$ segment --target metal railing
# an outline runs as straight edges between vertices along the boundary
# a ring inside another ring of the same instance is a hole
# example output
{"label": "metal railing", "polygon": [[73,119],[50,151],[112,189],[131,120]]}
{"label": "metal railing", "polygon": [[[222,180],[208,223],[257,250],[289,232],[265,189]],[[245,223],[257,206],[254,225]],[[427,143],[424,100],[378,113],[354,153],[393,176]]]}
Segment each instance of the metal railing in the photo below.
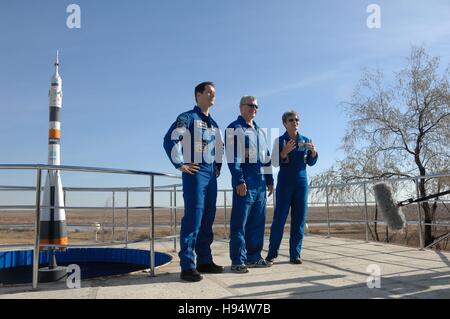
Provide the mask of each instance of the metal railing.
{"label": "metal railing", "polygon": [[[118,169],[71,166],[59,166],[36,164],[32,165],[14,164],[8,165],[0,165],[0,170],[36,170],[36,185],[35,190],[36,194],[35,199],[35,222],[34,227],[35,231],[33,259],[33,268],[32,283],[33,289],[36,289],[38,285],[39,248],[43,245],[40,245],[40,216],[41,208],[44,207],[41,203],[42,181],[42,171],[47,170],[87,172],[116,174],[137,175],[149,177],[149,185],[148,189],[150,197],[150,206],[146,207],[139,207],[143,209],[149,209],[151,214],[151,223],[150,254],[150,275],[155,277],[155,221],[154,217],[155,211],[155,201],[154,197],[155,189],[155,176],[180,179],[180,176],[169,174],[142,171]],[[50,206],[46,208],[60,208],[55,206]],[[173,185],[175,190],[178,185]],[[46,246],[56,246],[54,245],[45,245]],[[2,188],[4,191],[5,187]]]}
{"label": "metal railing", "polygon": [[[97,211],[112,210],[112,222],[109,224],[104,222],[99,225],[104,230],[105,226],[111,228],[112,237],[111,244],[125,244],[125,248],[130,243],[129,236],[129,227],[135,227],[140,228],[149,226],[145,224],[129,224],[129,210],[144,210],[149,208],[149,206],[130,206],[129,198],[131,193],[136,192],[143,192],[150,193],[150,187],[63,187],[64,199],[67,200],[67,194],[71,192],[103,192],[110,193],[112,197],[112,206],[71,206],[66,204],[62,207],[56,206],[51,206],[55,208],[63,208],[67,210],[88,211]],[[161,206],[153,205],[155,209],[170,208],[170,225],[171,235],[163,238],[173,238],[174,244],[174,250],[176,250],[176,229],[178,228],[177,221],[177,208],[183,208],[177,206],[177,194],[183,190],[178,190],[183,184],[170,184],[172,185],[154,186],[154,193],[169,193],[170,198],[169,202],[169,206]],[[117,225],[115,218],[117,210],[125,210],[125,241],[115,241],[115,232]],[[19,210],[24,211],[31,210],[35,210],[36,204],[31,205],[0,205],[0,211],[4,210],[9,211]],[[0,192],[5,191],[19,191],[23,192],[28,191],[36,192],[36,187],[24,186],[8,186],[0,185]],[[125,206],[117,206],[115,198],[117,193],[125,193]],[[22,225],[0,223],[0,227],[7,226],[25,228],[34,228],[34,225],[28,224],[20,224]],[[67,224],[67,226],[77,229],[80,227],[94,227],[94,224]],[[28,246],[31,244],[0,244],[0,248]],[[69,245],[72,247],[83,247],[87,245]],[[41,208],[48,208],[48,207],[41,204]],[[43,189],[41,186],[41,193]]]}
{"label": "metal railing", "polygon": [[[20,186],[0,186],[0,191],[36,191],[35,205],[26,205],[16,206],[6,205],[0,206],[0,210],[23,209],[32,209],[36,211],[34,228],[35,232],[33,274],[33,288],[37,287],[37,265],[36,261],[39,244],[39,222],[40,208],[45,207],[39,203],[42,189],[41,180],[42,170],[49,170],[72,171],[138,175],[147,176],[149,180],[149,187],[64,187],[64,192],[110,192],[112,196],[112,237],[111,244],[125,244],[126,248],[130,242],[138,242],[129,240],[129,210],[149,209],[151,213],[151,236],[150,240],[151,246],[151,275],[154,276],[154,251],[155,231],[155,208],[170,208],[170,235],[163,238],[173,239],[173,250],[177,250],[178,227],[177,222],[177,209],[184,206],[177,206],[177,193],[182,192],[182,184],[177,184],[161,186],[155,186],[155,176],[175,178],[181,178],[175,175],[151,172],[115,169],[84,167],[37,165],[0,165],[0,170],[37,170],[36,187]],[[368,208],[375,205],[374,200],[370,200],[368,194],[369,186],[382,181],[374,180],[357,182],[313,186],[309,187],[310,193],[315,190],[324,191],[324,195],[315,203],[326,208],[327,237],[331,237],[331,225],[338,223],[363,223],[365,227],[365,239],[369,242],[369,223],[378,222],[369,219]],[[331,208],[334,204],[332,200],[332,191],[337,188],[343,188],[353,186],[362,187],[361,201],[350,201],[340,200],[338,204],[353,205],[363,207],[364,219],[331,219]],[[449,223],[424,223],[421,211],[420,203],[417,203],[417,229],[419,240],[419,249],[425,249],[422,232],[425,225],[445,227],[450,227]],[[125,241],[115,241],[116,224],[115,219],[115,210],[126,210]],[[227,195],[232,194],[233,189],[221,189],[217,192],[223,194],[223,204],[216,207],[224,209],[224,218],[223,225],[224,239],[228,238],[229,209],[231,205],[227,203]],[[150,206],[129,206],[129,195],[133,192],[148,192],[150,196]],[[450,174],[441,174],[422,177],[402,178],[395,178],[383,180],[392,183],[410,181],[414,183],[416,196],[419,197],[418,183],[420,179],[428,179],[446,177],[450,177]],[[169,206],[155,206],[155,193],[169,193]],[[120,192],[126,193],[125,206],[121,207],[116,206],[115,195]],[[61,208],[81,210],[109,209],[109,207],[65,206]],[[275,207],[275,191],[272,198],[268,202],[267,207]],[[20,245],[0,245],[0,247],[16,247]],[[78,247],[87,245],[68,245],[72,247]],[[309,206],[314,208],[314,203],[310,202]],[[434,246],[435,242],[426,247]],[[134,226],[143,226],[139,224]]]}
{"label": "metal railing", "polygon": [[[359,223],[364,223],[366,232],[366,241],[368,241],[369,222],[380,222],[379,220],[370,221],[367,212],[369,205],[375,206],[375,201],[369,201],[367,197],[367,186],[380,181],[364,181],[362,182],[357,182],[316,186],[310,187],[310,190],[317,189],[325,189],[325,197],[323,202],[319,202],[313,203],[310,207],[320,206],[322,204],[327,208],[327,237],[330,237],[332,224]],[[64,192],[88,191],[91,192],[110,192],[114,198],[116,193],[121,192],[126,192],[126,203],[125,207],[117,207],[113,199],[112,209],[113,213],[112,232],[112,243],[118,244],[123,243],[127,246],[129,242],[128,237],[128,209],[147,209],[148,207],[137,206],[131,207],[128,202],[129,192],[149,192],[149,187],[65,187]],[[330,215],[330,209],[329,190],[333,188],[337,188],[362,185],[364,190],[364,201],[339,201],[339,205],[355,206],[356,207],[363,205],[365,210],[364,219],[332,219]],[[170,208],[171,212],[170,221],[170,227],[172,236],[174,243],[174,251],[176,251],[177,223],[177,209],[184,206],[177,206],[177,194],[183,190],[178,188],[181,184],[176,185],[168,185],[160,187],[155,187],[155,192],[169,192],[170,198],[170,206],[155,206],[155,208]],[[121,209],[126,209],[126,238],[124,242],[119,242],[115,241],[115,230],[114,211]],[[223,205],[217,205],[218,208],[224,208],[223,228],[224,238],[228,238],[228,210],[230,207],[227,202],[227,194],[232,193],[232,189],[222,189],[217,191],[223,194]],[[419,215],[421,205],[417,202],[418,212],[417,222],[419,229],[426,225],[431,225],[444,227],[449,225],[441,223],[423,223],[421,214]],[[35,187],[17,186],[0,186],[0,191],[14,190],[31,191],[35,191]],[[68,206],[66,204],[65,209],[88,210],[101,210],[110,209],[104,207]],[[0,210],[5,209],[34,209],[35,205],[17,205],[13,206],[0,206]],[[411,180],[416,181],[423,177],[417,177],[413,178],[403,178],[389,179],[390,182],[406,181]],[[275,195],[275,191],[272,200],[268,202],[267,207],[274,207]],[[432,178],[447,177],[450,175],[430,175],[425,178]],[[133,227],[140,227],[144,225],[133,225]],[[418,236],[421,237],[421,231]],[[0,245],[1,248],[6,245]],[[270,224],[265,225],[270,227]]]}

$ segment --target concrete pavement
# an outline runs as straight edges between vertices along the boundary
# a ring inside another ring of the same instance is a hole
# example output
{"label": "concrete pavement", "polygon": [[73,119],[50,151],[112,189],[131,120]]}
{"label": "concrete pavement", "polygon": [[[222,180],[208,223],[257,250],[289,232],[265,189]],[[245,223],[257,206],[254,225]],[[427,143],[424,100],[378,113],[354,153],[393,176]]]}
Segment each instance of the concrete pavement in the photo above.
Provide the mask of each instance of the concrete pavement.
{"label": "concrete pavement", "polygon": [[[33,291],[30,284],[13,286],[0,287],[0,299],[9,298],[75,298],[98,299],[123,298],[178,299],[223,299],[234,298],[247,299],[298,298],[302,299],[317,298],[446,298],[450,298],[450,253],[430,250],[419,251],[417,248],[347,239],[307,235],[304,241],[302,266],[288,263],[288,239],[284,239],[281,248],[281,254],[271,268],[250,269],[248,274],[236,274],[230,272],[230,261],[228,255],[228,241],[219,239],[214,242],[212,247],[215,263],[227,266],[224,274],[205,274],[202,281],[195,283],[184,282],[179,279],[180,272],[176,253],[172,251],[174,243],[166,241],[158,242],[156,246],[157,251],[170,252],[174,258],[170,264],[157,268],[156,277],[150,277],[148,273],[141,271],[119,276],[83,280],[81,289],[68,289],[64,283],[41,284],[37,290]],[[148,249],[149,244],[139,243],[129,247]],[[379,288],[368,288],[367,280],[374,287],[379,283]],[[264,247],[268,247],[267,240]]]}

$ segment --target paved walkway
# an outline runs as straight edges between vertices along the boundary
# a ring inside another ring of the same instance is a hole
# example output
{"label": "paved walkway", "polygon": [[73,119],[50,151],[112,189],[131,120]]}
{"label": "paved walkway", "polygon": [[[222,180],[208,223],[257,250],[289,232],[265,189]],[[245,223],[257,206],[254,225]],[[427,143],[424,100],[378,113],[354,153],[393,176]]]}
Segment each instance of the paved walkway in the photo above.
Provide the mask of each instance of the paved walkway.
{"label": "paved walkway", "polygon": [[[149,298],[153,299],[240,298],[246,299],[263,298],[399,298],[450,298],[450,253],[429,250],[421,251],[415,248],[377,243],[367,243],[363,241],[307,235],[304,241],[303,265],[293,265],[288,262],[288,240],[283,241],[280,255],[271,268],[252,269],[246,274],[237,274],[229,272],[228,241],[215,240],[213,250],[215,262],[227,266],[224,274],[206,274],[201,282],[193,283],[179,281],[178,255],[170,251],[174,245],[170,242],[161,242],[157,244],[157,250],[171,253],[174,257],[171,264],[158,268],[156,277],[150,277],[146,272],[137,272],[126,275],[88,280],[83,280],[81,289],[67,289],[65,283],[49,284],[41,284],[36,292],[31,290],[31,285],[0,287],[0,298],[105,298]],[[371,271],[377,268],[381,271],[380,288],[368,288],[367,281]],[[137,244],[132,248],[147,248],[149,244]]]}

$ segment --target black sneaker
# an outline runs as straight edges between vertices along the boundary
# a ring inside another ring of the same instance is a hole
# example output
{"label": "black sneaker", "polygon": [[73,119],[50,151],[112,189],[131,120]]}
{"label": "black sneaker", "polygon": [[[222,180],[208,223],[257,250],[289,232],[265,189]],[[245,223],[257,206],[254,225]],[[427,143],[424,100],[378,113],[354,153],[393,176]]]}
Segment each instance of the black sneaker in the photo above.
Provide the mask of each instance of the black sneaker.
{"label": "black sneaker", "polygon": [[266,257],[265,260],[268,266],[269,267],[271,267],[272,266],[274,262],[274,258],[272,258]]}
{"label": "black sneaker", "polygon": [[195,269],[191,269],[187,270],[183,270],[181,273],[180,278],[183,280],[193,282],[201,281],[203,278],[203,276]]}
{"label": "black sneaker", "polygon": [[269,267],[272,265],[268,265],[267,261],[262,258],[261,259],[255,262],[247,262],[246,265],[249,268],[262,268]]}
{"label": "black sneaker", "polygon": [[224,272],[224,267],[217,265],[213,262],[212,263],[197,265],[197,271],[201,273],[220,273]]}
{"label": "black sneaker", "polygon": [[290,263],[295,264],[302,264],[302,261],[300,257],[295,257],[297,258],[290,258]]}
{"label": "black sneaker", "polygon": [[245,266],[247,265],[231,265],[231,271],[237,273],[248,273],[249,271],[247,267]]}

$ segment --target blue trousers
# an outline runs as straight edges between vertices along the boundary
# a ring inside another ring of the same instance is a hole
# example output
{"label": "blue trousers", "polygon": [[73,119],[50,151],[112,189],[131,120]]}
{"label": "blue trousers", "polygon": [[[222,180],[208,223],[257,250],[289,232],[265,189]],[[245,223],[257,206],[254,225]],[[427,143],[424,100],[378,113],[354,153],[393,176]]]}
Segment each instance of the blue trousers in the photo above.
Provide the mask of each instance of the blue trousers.
{"label": "blue trousers", "polygon": [[230,258],[233,265],[241,265],[247,262],[255,262],[261,259],[261,252],[263,247],[265,226],[266,204],[266,185],[261,186],[248,189],[246,196],[239,196],[234,189],[231,217],[230,222]]}
{"label": "blue trousers", "polygon": [[179,250],[180,265],[182,270],[195,269],[197,264],[205,264],[213,262],[213,260],[210,246],[213,241],[213,233],[212,226],[215,218],[216,210],[217,188],[217,181],[214,170],[209,164],[206,168],[202,166],[196,174],[192,175],[184,173],[182,175],[183,184],[184,210],[184,215],[181,222],[180,237],[180,252]]}
{"label": "blue trousers", "polygon": [[308,187],[307,183],[303,184],[291,185],[279,180],[276,190],[276,203],[274,211],[273,221],[271,227],[268,258],[275,258],[277,257],[284,231],[284,228],[289,211],[290,208],[291,212],[291,221],[289,249],[290,258],[296,258],[301,256],[302,243],[304,236],[304,230],[306,219],[307,209]]}

